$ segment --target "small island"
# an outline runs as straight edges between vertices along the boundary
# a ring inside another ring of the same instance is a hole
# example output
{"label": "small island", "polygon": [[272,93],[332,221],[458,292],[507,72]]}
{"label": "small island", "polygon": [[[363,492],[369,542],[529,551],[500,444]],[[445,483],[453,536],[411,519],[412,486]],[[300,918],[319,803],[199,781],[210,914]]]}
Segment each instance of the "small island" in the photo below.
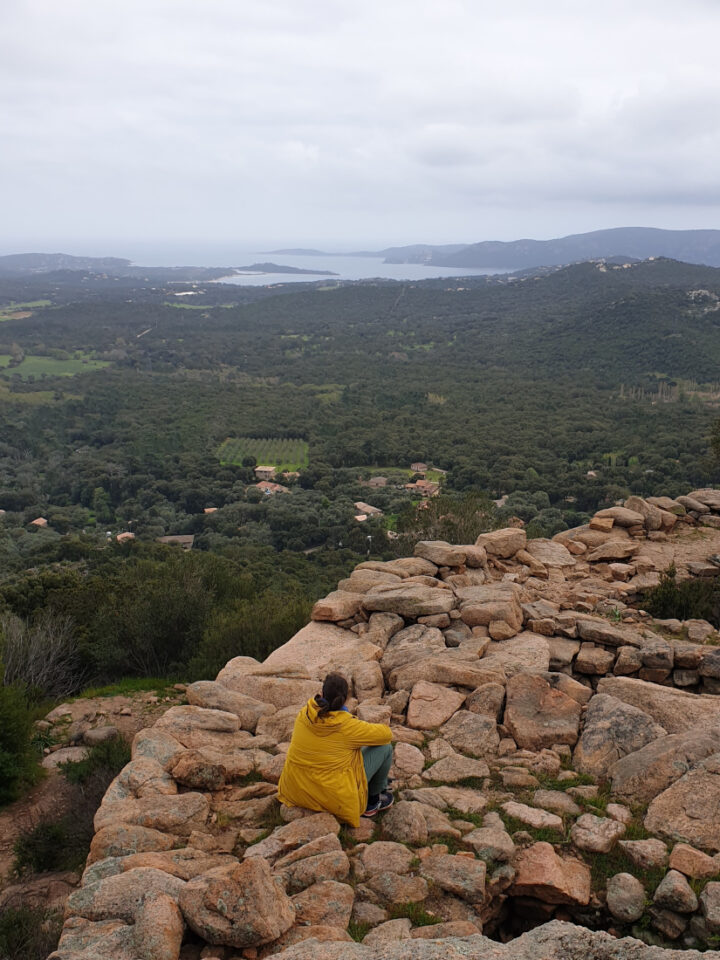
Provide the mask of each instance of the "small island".
{"label": "small island", "polygon": [[242,266],[233,268],[236,274],[246,273],[261,274],[266,273],[289,274],[316,275],[321,276],[338,276],[337,273],[327,270],[317,270],[307,269],[284,265],[280,265],[270,262],[257,263],[247,266]]}

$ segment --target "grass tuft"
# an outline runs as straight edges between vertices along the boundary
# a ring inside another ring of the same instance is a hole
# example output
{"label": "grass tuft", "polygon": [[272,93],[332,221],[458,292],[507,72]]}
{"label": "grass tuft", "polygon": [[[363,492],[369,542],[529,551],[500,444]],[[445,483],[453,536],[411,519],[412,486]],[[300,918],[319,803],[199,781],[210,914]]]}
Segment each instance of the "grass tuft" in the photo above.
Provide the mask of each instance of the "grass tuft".
{"label": "grass tuft", "polygon": [[556,845],[561,844],[567,844],[570,842],[567,829],[563,832],[546,827],[538,828],[533,827],[516,818],[509,815],[500,808],[499,812],[508,833],[511,834],[521,831],[525,832],[533,838],[536,842],[543,841]]}
{"label": "grass tuft", "polygon": [[441,923],[442,919],[426,911],[421,903],[406,903],[393,905],[390,909],[390,913],[391,919],[395,919],[406,918],[411,920],[414,927],[434,925]]}
{"label": "grass tuft", "polygon": [[347,930],[352,939],[357,942],[361,942],[370,930],[371,928],[371,924],[364,922],[358,922],[350,921]]}
{"label": "grass tuft", "polygon": [[483,827],[483,819],[482,815],[471,813],[464,813],[456,808],[450,807],[444,811],[450,820],[461,820],[473,823],[477,827]]}
{"label": "grass tuft", "polygon": [[281,806],[278,800],[274,799],[268,809],[259,821],[258,826],[271,832],[278,827],[285,826],[286,824],[281,815]]}
{"label": "grass tuft", "polygon": [[246,787],[263,780],[262,776],[257,770],[253,770],[248,773],[240,777],[233,780],[233,786]]}
{"label": "grass tuft", "polygon": [[126,677],[112,684],[99,687],[91,687],[84,690],[75,699],[87,699],[97,697],[109,697],[121,695],[129,695],[142,692],[156,692],[160,695],[178,694],[172,688],[172,681],[166,678],[150,677]]}
{"label": "grass tuft", "polygon": [[485,782],[485,778],[473,777],[469,777],[459,780],[456,786],[464,787],[481,791],[483,790]]}
{"label": "grass tuft", "polygon": [[351,849],[356,846],[357,842],[350,832],[350,829],[347,825],[343,824],[340,828],[338,836],[344,850]]}
{"label": "grass tuft", "polygon": [[263,829],[259,834],[248,843],[248,847],[253,846],[259,843],[268,837],[272,833],[272,829]]}
{"label": "grass tuft", "polygon": [[565,791],[570,787],[589,785],[595,785],[596,780],[590,775],[573,771],[574,775],[574,779],[560,780],[549,775],[535,774],[538,780],[542,789],[561,791]]}
{"label": "grass tuft", "polygon": [[608,803],[612,802],[611,789],[609,782],[600,785],[596,796],[592,798],[573,797],[576,803],[583,808],[584,812],[605,815]]}
{"label": "grass tuft", "polygon": [[624,851],[621,847],[617,846],[607,854],[593,854],[588,859],[591,872],[592,887],[595,892],[605,890],[608,879],[618,873],[629,873],[642,882],[648,896],[650,898],[667,872],[663,867],[645,869],[638,867]]}

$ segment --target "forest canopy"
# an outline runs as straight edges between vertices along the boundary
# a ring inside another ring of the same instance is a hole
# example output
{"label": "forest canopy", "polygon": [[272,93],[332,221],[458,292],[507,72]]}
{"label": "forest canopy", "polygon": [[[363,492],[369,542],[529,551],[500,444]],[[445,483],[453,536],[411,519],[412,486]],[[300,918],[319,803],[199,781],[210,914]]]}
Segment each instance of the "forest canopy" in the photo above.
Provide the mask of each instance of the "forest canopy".
{"label": "forest canopy", "polygon": [[[520,517],[531,536],[550,536],[629,493],[674,495],[718,479],[712,432],[720,399],[720,270],[661,259],[625,265],[590,262],[531,275],[399,283],[386,281],[249,288],[194,280],[88,275],[68,271],[0,281],[0,602],[4,613],[31,625],[49,611],[72,622],[80,653],[79,676],[101,679],[129,673],[209,675],[233,651],[262,656],[304,622],[311,603],[360,559],[395,555],[420,535],[461,536]],[[426,494],[417,479],[439,486],[443,510],[418,510]],[[180,536],[192,550],[157,543],[158,538]],[[258,465],[276,469],[259,487]]]}

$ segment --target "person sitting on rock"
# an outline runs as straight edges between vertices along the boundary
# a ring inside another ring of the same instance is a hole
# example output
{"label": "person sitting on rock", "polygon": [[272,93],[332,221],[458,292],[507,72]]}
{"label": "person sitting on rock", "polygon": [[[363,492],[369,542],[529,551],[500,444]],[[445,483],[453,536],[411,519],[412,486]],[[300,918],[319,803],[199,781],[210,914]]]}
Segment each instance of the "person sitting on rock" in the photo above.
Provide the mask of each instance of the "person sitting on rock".
{"label": "person sitting on rock", "polygon": [[391,730],[388,725],[361,721],[351,715],[345,704],[348,697],[348,683],[342,675],[331,673],[325,677],[321,693],[310,699],[297,716],[292,737],[279,783],[278,800],[287,806],[330,812],[342,821],[357,827],[361,816],[372,817],[393,804],[393,795],[388,788],[388,775],[392,762]]}

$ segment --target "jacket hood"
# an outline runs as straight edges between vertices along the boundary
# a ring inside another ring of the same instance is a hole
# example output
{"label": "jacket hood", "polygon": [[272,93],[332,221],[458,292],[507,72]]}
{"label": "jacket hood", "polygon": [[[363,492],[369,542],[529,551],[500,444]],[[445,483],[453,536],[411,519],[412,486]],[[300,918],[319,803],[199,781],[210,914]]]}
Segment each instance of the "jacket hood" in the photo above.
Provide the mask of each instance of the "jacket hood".
{"label": "jacket hood", "polygon": [[326,715],[322,717],[318,717],[319,709],[313,696],[308,701],[305,707],[301,712],[304,722],[310,726],[314,734],[318,736],[324,736],[331,735],[344,721],[344,717],[348,715],[345,711],[339,710],[330,712]]}

